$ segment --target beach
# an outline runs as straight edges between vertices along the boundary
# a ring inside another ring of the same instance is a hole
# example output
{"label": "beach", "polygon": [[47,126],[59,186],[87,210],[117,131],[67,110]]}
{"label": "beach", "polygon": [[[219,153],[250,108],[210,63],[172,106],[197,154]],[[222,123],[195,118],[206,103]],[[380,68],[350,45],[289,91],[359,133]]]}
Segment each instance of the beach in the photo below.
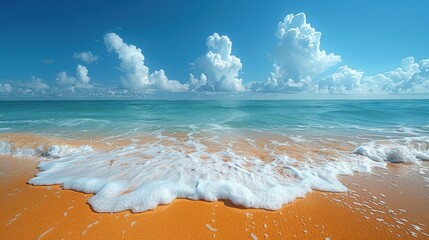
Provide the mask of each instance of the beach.
{"label": "beach", "polygon": [[312,192],[303,199],[298,199],[276,211],[270,211],[258,209],[248,209],[234,205],[227,201],[204,202],[179,199],[168,205],[159,206],[154,210],[141,213],[133,213],[126,211],[111,214],[94,212],[86,202],[90,195],[70,190],[64,190],[59,186],[32,186],[25,183],[37,172],[35,160],[1,157],[0,165],[2,170],[1,181],[0,211],[2,212],[0,220],[0,234],[5,239],[182,239],[423,239],[428,238],[429,220],[426,215],[429,210],[427,203],[429,195],[428,187],[429,167],[427,163],[419,167],[407,165],[397,165],[384,169],[378,169],[372,174],[357,174],[346,179],[345,183],[350,190],[346,193]]}
{"label": "beach", "polygon": [[404,2],[400,1],[203,1],[33,1],[1,1],[0,76],[0,240],[93,239],[191,240],[195,239],[248,240],[282,239],[358,240],[429,239],[429,37],[429,1]]}
{"label": "beach", "polygon": [[427,101],[252,101],[224,102],[212,101],[181,102],[167,101],[116,101],[42,102],[0,102],[1,117],[0,124],[0,212],[0,235],[12,239],[254,239],[428,239],[429,156],[429,126],[426,121],[429,111]]}

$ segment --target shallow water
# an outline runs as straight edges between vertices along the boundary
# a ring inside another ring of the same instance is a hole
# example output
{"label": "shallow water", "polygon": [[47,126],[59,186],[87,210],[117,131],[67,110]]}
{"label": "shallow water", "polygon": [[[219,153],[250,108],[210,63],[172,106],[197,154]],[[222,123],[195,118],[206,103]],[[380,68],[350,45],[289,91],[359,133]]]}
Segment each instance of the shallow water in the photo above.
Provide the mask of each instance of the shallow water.
{"label": "shallow water", "polygon": [[158,204],[166,204],[177,198],[201,199],[211,201],[227,198],[236,204],[255,208],[276,209],[315,189],[325,191],[348,191],[338,179],[338,175],[349,175],[355,172],[370,172],[373,167],[383,167],[392,162],[406,162],[416,164],[429,159],[429,100],[406,100],[399,101],[134,101],[0,102],[0,152],[17,156],[35,156],[40,158],[40,173],[29,182],[38,185],[61,184],[65,187],[88,193],[97,193],[88,201],[97,212],[114,212],[129,209],[137,212],[155,208]]}

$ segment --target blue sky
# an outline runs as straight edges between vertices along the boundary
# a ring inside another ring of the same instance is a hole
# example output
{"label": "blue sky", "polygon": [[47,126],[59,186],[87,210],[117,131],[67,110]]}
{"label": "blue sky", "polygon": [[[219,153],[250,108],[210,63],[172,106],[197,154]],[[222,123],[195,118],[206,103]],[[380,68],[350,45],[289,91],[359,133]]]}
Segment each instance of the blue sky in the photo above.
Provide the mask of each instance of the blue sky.
{"label": "blue sky", "polygon": [[[403,59],[413,56],[415,63],[421,64],[416,71],[422,71],[422,63],[418,62],[429,57],[429,48],[427,42],[429,38],[428,18],[429,1],[423,1],[280,1],[143,1],[21,1],[1,1],[0,6],[0,30],[2,34],[0,45],[0,84],[21,82],[21,87],[34,76],[50,86],[57,85],[58,72],[66,71],[68,75],[73,75],[78,64],[83,65],[88,71],[92,83],[102,86],[121,86],[120,78],[127,74],[124,69],[118,69],[121,62],[116,53],[106,49],[105,35],[112,32],[118,35],[126,44],[135,46],[141,50],[145,58],[144,65],[148,67],[150,73],[156,70],[163,69],[169,79],[177,80],[183,84],[189,81],[189,75],[192,71],[191,64],[207,53],[206,38],[216,32],[221,36],[227,36],[232,45],[232,55],[240,59],[239,76],[233,76],[245,85],[255,81],[259,82],[266,81],[273,71],[273,64],[288,65],[288,69],[295,65],[289,66],[287,56],[277,56],[277,47],[281,41],[275,35],[279,23],[289,14],[305,13],[307,21],[316,32],[321,32],[320,50],[340,56],[341,62],[337,61],[316,73],[308,74],[313,80],[317,78],[325,79],[343,64],[356,71],[365,71],[364,75],[369,77],[395,70],[400,66]],[[89,51],[97,57],[97,61],[89,64],[73,57],[73,53]],[[293,82],[305,82],[306,73],[296,76],[286,75],[278,77],[278,82],[293,78]],[[201,73],[208,75],[204,70],[207,66],[203,64],[194,74],[197,79]],[[219,88],[223,91],[236,90],[240,88]],[[428,81],[425,76],[419,76],[419,82]],[[264,91],[272,87],[258,87]],[[295,91],[288,87],[285,92]],[[315,89],[308,86],[304,89]],[[213,91],[219,90],[216,86]],[[374,81],[372,77],[368,82]]]}

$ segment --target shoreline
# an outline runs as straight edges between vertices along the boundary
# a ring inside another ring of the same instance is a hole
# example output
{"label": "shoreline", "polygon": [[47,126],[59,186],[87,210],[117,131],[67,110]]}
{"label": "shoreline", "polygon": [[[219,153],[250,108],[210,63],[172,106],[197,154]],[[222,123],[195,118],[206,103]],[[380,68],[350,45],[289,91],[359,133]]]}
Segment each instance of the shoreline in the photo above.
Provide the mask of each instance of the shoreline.
{"label": "shoreline", "polygon": [[421,166],[405,164],[390,164],[387,169],[374,169],[372,174],[360,174],[356,173],[352,176],[341,177],[341,181],[350,189],[347,193],[337,193],[313,191],[306,196],[284,206],[279,211],[270,211],[259,209],[247,209],[233,205],[227,201],[208,202],[177,199],[168,205],[159,206],[154,210],[138,213],[127,211],[111,214],[102,214],[92,211],[86,200],[92,195],[69,190],[64,190],[57,186],[33,186],[25,183],[37,172],[36,165],[39,162],[31,158],[22,159],[0,156],[1,182],[0,210],[2,214],[0,218],[0,235],[8,239],[74,239],[78,238],[97,239],[137,238],[144,239],[186,239],[193,238],[208,239],[212,238],[223,239],[368,239],[395,239],[400,237],[404,239],[429,238],[429,221],[425,213],[429,212],[428,199],[429,164],[423,161]]}

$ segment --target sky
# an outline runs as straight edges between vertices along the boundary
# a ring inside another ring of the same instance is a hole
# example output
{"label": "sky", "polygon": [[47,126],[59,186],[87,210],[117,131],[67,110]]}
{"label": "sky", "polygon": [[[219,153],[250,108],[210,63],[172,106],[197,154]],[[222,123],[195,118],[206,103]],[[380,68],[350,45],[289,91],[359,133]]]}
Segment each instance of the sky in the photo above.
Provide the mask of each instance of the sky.
{"label": "sky", "polygon": [[293,1],[229,1],[223,0],[187,1],[25,1],[17,0],[0,2],[0,98],[50,97],[54,98],[73,97],[138,96],[142,94],[154,95],[169,92],[188,96],[190,92],[201,94],[224,93],[253,93],[344,95],[354,96],[397,95],[412,96],[429,93],[429,28],[428,1],[421,0],[409,1],[314,1],[309,0]]}

